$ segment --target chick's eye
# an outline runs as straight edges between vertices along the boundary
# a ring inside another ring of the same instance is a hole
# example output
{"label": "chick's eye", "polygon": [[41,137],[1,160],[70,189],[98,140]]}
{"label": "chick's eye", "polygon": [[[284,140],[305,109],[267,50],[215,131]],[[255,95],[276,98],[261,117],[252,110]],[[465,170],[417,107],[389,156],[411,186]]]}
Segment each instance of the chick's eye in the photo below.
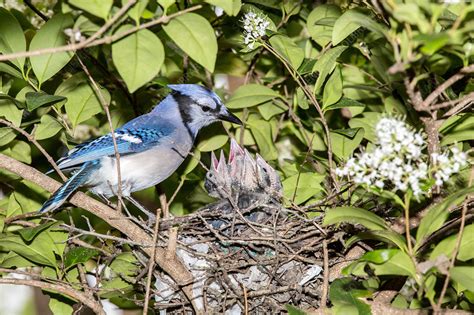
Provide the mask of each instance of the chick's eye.
{"label": "chick's eye", "polygon": [[211,107],[203,105],[202,108],[203,111],[205,112],[209,112],[211,109]]}

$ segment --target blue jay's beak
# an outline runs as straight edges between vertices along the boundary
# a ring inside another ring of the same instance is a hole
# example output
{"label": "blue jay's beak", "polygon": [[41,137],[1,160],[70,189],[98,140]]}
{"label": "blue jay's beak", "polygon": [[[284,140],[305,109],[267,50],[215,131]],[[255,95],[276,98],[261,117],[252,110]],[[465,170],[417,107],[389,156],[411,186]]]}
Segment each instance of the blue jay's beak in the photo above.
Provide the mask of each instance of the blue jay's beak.
{"label": "blue jay's beak", "polygon": [[241,125],[243,124],[241,120],[236,116],[230,112],[226,109],[224,113],[219,113],[218,118],[218,119]]}

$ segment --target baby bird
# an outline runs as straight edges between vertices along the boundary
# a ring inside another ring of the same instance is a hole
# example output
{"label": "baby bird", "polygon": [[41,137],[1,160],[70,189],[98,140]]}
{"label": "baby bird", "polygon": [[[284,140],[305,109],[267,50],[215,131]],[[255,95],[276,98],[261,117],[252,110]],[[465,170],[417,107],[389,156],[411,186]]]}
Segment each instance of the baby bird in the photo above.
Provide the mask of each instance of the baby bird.
{"label": "baby bird", "polygon": [[[158,184],[170,176],[181,164],[189,153],[200,129],[219,120],[227,121],[238,124],[242,124],[240,120],[226,108],[219,97],[212,91],[202,86],[194,84],[167,85],[173,91],[149,113],[135,118],[119,128],[114,133],[120,157],[121,191],[123,197],[140,207],[130,194]],[[78,145],[57,162],[60,169],[66,171],[74,171],[73,175],[44,204],[39,211],[43,212],[55,210],[62,205],[73,192],[82,186],[86,186],[95,194],[107,198],[117,194],[119,185],[116,166],[116,160],[112,136],[110,133],[91,141]]]}
{"label": "baby bird", "polygon": [[210,196],[221,199],[231,199],[242,205],[242,203],[247,204],[251,202],[264,202],[271,199],[280,200],[282,193],[282,186],[280,178],[277,173],[260,155],[256,154],[256,159],[253,159],[248,151],[241,148],[234,139],[232,139],[227,163],[225,157],[222,151],[218,160],[214,153],[211,154],[211,166],[206,175],[205,187]]}

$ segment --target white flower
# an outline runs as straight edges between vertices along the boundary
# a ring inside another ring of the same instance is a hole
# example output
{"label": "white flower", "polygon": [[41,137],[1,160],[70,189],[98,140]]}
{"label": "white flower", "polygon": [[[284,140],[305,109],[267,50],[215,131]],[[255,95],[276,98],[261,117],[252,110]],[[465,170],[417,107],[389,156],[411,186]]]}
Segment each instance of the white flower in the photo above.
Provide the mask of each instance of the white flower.
{"label": "white flower", "polygon": [[392,117],[384,117],[375,125],[376,140],[374,149],[370,152],[361,153],[354,158],[349,159],[345,166],[336,170],[336,176],[350,176],[355,183],[375,187],[379,189],[388,189],[392,187],[405,193],[409,188],[416,198],[426,192],[422,189],[432,173],[436,186],[440,186],[448,180],[451,175],[460,171],[467,163],[467,155],[455,147],[451,149],[450,153],[432,154],[431,158],[432,162],[431,167],[427,166],[429,158],[424,152],[424,139],[422,133],[415,131],[402,120]]}
{"label": "white flower", "polygon": [[461,151],[458,148],[454,147],[449,152],[445,152],[440,154],[434,153],[431,155],[433,172],[433,176],[435,180],[435,185],[439,187],[443,185],[447,181],[448,181],[450,176],[454,174],[460,172],[461,168],[467,165],[467,157],[466,153]]}
{"label": "white flower", "polygon": [[270,24],[268,18],[262,14],[260,14],[250,11],[245,14],[242,21],[244,30],[243,35],[243,42],[249,49],[253,49],[254,45],[258,38],[262,37],[266,34],[266,30]]}

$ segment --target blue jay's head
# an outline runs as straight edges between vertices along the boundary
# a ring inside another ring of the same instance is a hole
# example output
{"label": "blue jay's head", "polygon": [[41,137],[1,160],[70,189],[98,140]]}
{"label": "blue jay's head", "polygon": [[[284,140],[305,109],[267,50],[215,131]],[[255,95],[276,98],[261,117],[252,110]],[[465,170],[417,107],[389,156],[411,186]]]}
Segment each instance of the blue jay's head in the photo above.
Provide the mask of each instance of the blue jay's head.
{"label": "blue jay's head", "polygon": [[238,124],[242,124],[239,118],[230,112],[224,105],[218,95],[205,87],[195,84],[175,84],[167,86],[173,90],[172,95],[178,104],[183,121],[193,132],[197,132],[199,129],[219,120],[227,121]]}

